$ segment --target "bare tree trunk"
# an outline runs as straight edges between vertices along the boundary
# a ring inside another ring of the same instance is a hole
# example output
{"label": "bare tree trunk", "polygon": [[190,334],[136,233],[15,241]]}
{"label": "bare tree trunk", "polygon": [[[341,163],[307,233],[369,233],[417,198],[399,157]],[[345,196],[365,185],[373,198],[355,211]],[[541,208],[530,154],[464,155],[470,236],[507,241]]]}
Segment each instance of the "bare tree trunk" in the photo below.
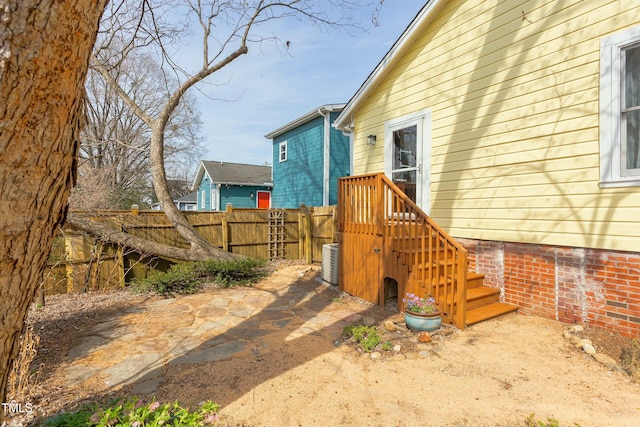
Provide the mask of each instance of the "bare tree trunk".
{"label": "bare tree trunk", "polygon": [[228,259],[229,257],[227,253],[213,246],[200,235],[191,225],[186,218],[176,207],[169,192],[166,179],[166,173],[164,165],[164,130],[170,114],[167,108],[165,108],[164,115],[155,121],[152,130],[152,135],[150,149],[151,169],[154,188],[157,198],[169,220],[172,222],[179,234],[189,242],[194,256],[203,259]]}
{"label": "bare tree trunk", "polygon": [[10,362],[17,351],[18,341],[28,309],[39,285],[51,249],[55,227],[64,222],[69,194],[74,183],[85,80],[90,56],[106,0],[1,0],[0,5],[0,401],[4,403]]}
{"label": "bare tree trunk", "polygon": [[99,237],[103,240],[137,250],[143,254],[150,254],[162,257],[187,261],[200,261],[206,259],[211,259],[230,260],[241,256],[217,249],[212,256],[189,249],[184,249],[172,246],[165,245],[149,240],[134,236],[126,232],[116,230],[108,226],[75,214],[70,214],[66,222],[67,225]]}

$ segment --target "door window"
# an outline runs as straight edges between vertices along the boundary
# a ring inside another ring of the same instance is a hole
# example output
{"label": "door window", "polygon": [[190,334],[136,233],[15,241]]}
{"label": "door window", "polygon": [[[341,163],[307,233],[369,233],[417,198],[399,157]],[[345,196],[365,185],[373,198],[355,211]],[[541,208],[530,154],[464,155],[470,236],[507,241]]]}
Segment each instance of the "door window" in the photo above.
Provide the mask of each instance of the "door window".
{"label": "door window", "polygon": [[418,164],[417,160],[418,156],[417,151],[417,126],[413,125],[397,130],[393,131],[392,137],[393,141],[393,155],[392,180],[412,201],[417,202],[417,195],[416,191]]}
{"label": "door window", "polygon": [[431,159],[431,112],[428,108],[411,114],[395,118],[385,122],[385,174],[419,207],[426,213],[430,214],[430,177],[429,170]]}

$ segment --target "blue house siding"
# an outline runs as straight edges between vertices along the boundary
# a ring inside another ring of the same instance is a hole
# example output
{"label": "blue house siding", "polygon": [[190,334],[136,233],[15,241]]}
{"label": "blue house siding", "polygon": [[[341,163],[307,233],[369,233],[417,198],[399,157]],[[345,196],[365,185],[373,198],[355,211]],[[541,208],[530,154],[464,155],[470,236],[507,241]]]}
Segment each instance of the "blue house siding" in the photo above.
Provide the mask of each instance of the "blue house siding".
{"label": "blue house siding", "polygon": [[197,189],[197,211],[225,210],[227,202],[236,207],[247,208],[257,208],[257,191],[272,191],[272,168],[267,165],[255,165],[214,161],[202,161],[193,183],[193,187]]}
{"label": "blue house siding", "polygon": [[223,184],[220,190],[220,209],[222,210],[226,209],[226,204],[231,203],[234,208],[257,208],[257,191],[272,191],[270,187],[260,186],[227,186]]}
{"label": "blue house siding", "polygon": [[[342,133],[342,131],[331,127],[330,138],[330,164],[329,187],[329,205],[336,205],[338,200],[338,178],[350,175],[351,162],[350,159],[350,138]],[[341,112],[332,112],[330,115],[330,120],[332,124]]]}
{"label": "blue house siding", "polygon": [[[272,193],[272,206],[280,208],[296,208],[302,203],[308,206],[323,206],[323,171],[324,121],[323,117],[318,117],[301,126],[275,138],[273,142],[273,163],[274,185]],[[279,162],[279,144],[287,140],[287,161]]]}
{"label": "blue house siding", "polygon": [[[312,206],[337,205],[337,179],[351,173],[351,156],[350,137],[335,129],[331,125],[343,109],[345,104],[325,104],[265,135],[272,142],[273,162],[273,179],[272,206],[279,208],[295,208],[302,204]],[[286,160],[281,161],[281,145],[286,141]]]}
{"label": "blue house siding", "polygon": [[[205,174],[200,182],[197,192],[197,211],[207,211],[212,210],[212,193],[211,189],[216,187],[216,185],[211,183],[209,176]],[[204,203],[203,205],[202,198],[204,195]]]}

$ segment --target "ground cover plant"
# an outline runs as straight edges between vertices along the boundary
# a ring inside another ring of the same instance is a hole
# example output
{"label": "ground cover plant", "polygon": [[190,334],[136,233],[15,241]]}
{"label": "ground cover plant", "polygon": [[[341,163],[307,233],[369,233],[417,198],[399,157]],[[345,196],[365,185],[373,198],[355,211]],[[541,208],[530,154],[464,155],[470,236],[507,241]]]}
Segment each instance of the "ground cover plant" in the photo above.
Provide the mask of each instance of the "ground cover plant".
{"label": "ground cover plant", "polygon": [[343,330],[343,335],[351,337],[361,346],[362,350],[369,353],[373,351],[382,341],[382,340],[375,326],[367,326],[355,324],[346,326]]}
{"label": "ground cover plant", "polygon": [[103,407],[97,404],[88,405],[75,412],[59,414],[44,421],[43,427],[106,427],[110,426],[127,427],[153,427],[157,426],[176,427],[200,427],[213,424],[218,418],[219,405],[210,401],[205,402],[197,410],[182,407],[178,402],[161,404],[157,401],[144,402],[135,397],[113,401]]}
{"label": "ground cover plant", "polygon": [[178,294],[192,294],[200,291],[205,284],[212,282],[218,286],[226,287],[251,284],[268,274],[265,268],[266,261],[252,258],[239,258],[229,261],[210,261],[177,263],[173,265],[166,271],[152,270],[146,278],[133,280],[131,288],[138,292],[153,292],[166,296],[172,296]]}

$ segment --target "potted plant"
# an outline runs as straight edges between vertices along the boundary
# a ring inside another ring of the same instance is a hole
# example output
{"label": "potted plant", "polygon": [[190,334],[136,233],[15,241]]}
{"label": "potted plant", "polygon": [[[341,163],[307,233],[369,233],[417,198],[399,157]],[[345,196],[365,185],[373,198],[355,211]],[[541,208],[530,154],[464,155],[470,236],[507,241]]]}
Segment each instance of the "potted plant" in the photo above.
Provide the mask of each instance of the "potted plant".
{"label": "potted plant", "polygon": [[442,322],[439,309],[434,298],[430,296],[422,298],[412,293],[407,293],[403,300],[404,304],[404,311],[405,323],[410,329],[420,331],[432,331],[440,328]]}

